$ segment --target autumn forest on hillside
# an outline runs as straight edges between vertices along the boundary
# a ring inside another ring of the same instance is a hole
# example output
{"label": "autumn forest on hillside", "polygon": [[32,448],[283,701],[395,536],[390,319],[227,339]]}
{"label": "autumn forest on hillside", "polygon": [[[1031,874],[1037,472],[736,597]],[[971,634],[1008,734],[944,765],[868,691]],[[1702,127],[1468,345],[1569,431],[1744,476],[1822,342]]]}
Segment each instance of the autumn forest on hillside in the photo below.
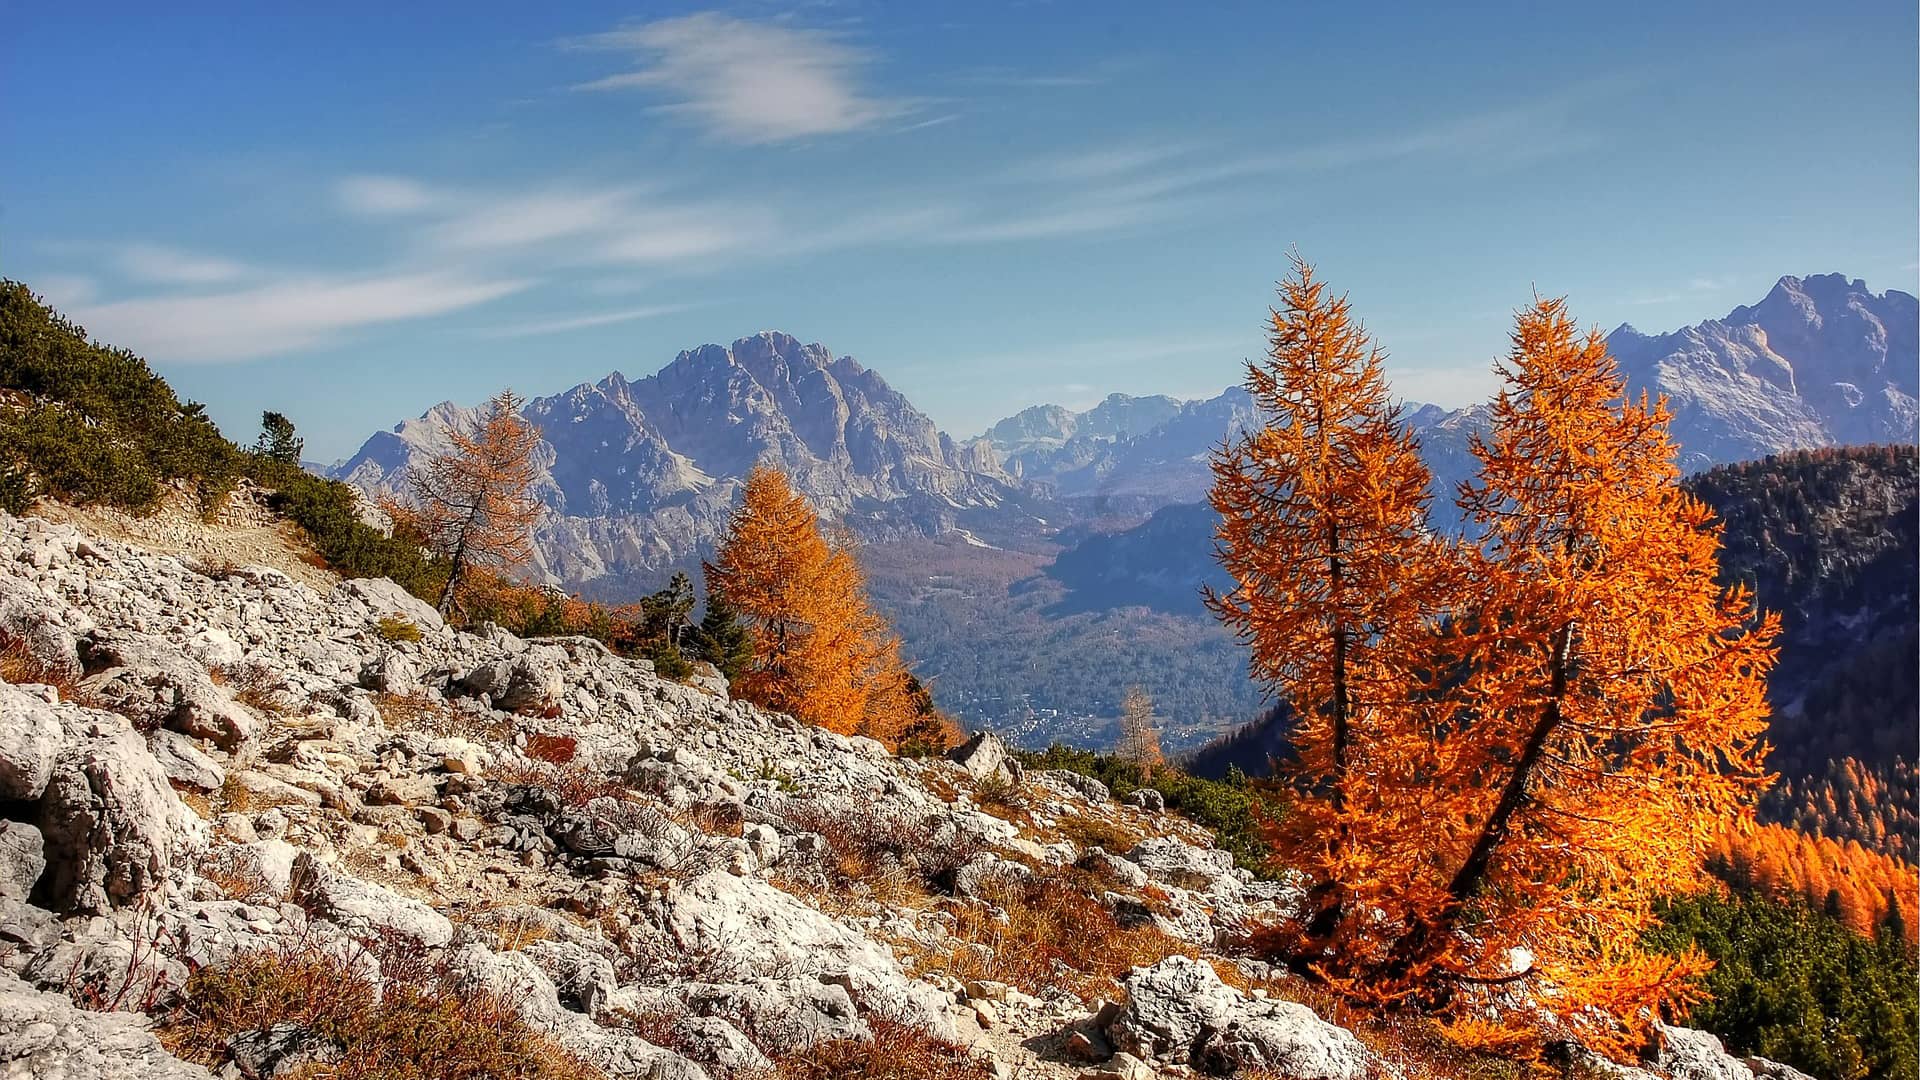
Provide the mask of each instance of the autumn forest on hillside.
{"label": "autumn forest on hillside", "polygon": [[[1271,769],[1203,771],[1161,753],[1151,698],[1128,694],[1122,747],[1108,755],[1058,747],[1030,759],[1098,776],[1118,793],[1153,786],[1174,810],[1213,829],[1244,867],[1305,885],[1301,918],[1238,944],[1365,1015],[1423,1017],[1463,1050],[1550,1063],[1569,1037],[1616,1060],[1632,1060],[1657,1020],[1693,1019],[1730,1043],[1822,1077],[1904,1076],[1916,1071],[1913,687],[1885,657],[1915,649],[1912,575],[1913,448],[1820,451],[1682,478],[1664,402],[1630,398],[1606,345],[1558,299],[1536,300],[1517,312],[1489,431],[1470,445],[1477,472],[1452,498],[1465,534],[1439,529],[1431,478],[1385,380],[1381,352],[1344,299],[1297,258],[1269,317],[1270,351],[1244,373],[1266,423],[1226,441],[1212,460],[1217,558],[1232,586],[1206,592],[1206,605],[1244,648],[1249,675],[1291,718]],[[20,283],[0,289],[0,507],[19,515],[43,499],[149,509],[177,488],[210,507],[238,484],[258,486],[302,533],[316,563],[356,576],[388,576],[462,626],[496,624],[522,636],[586,635],[677,679],[724,678],[738,696],[906,756],[944,753],[967,735],[938,709],[873,602],[856,538],[821,517],[778,469],[756,468],[698,585],[686,574],[632,605],[603,605],[532,582],[530,465],[541,434],[505,391],[411,478],[407,495],[371,505],[349,486],[305,472],[292,423],[270,412],[252,446],[237,446],[130,352],[95,343]],[[1894,590],[1907,596],[1858,656],[1832,656],[1833,617]],[[1908,533],[1891,536],[1876,522],[1905,516]]]}

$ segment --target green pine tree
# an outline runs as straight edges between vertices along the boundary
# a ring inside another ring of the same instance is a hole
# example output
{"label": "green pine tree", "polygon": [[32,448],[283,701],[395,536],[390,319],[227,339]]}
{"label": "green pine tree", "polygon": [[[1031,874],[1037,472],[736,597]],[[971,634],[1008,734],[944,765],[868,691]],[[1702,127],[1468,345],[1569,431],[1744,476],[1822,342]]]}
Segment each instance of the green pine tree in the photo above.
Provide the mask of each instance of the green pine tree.
{"label": "green pine tree", "polygon": [[753,645],[746,626],[739,620],[736,610],[727,603],[724,594],[709,585],[705,612],[700,622],[690,629],[688,636],[689,649],[695,656],[714,665],[731,683],[752,659]]}
{"label": "green pine tree", "polygon": [[656,673],[670,679],[683,679],[693,671],[684,650],[693,628],[689,621],[696,599],[693,586],[686,573],[676,572],[667,587],[654,593],[642,600],[644,655],[654,663]]}
{"label": "green pine tree", "polygon": [[273,411],[262,411],[262,432],[255,446],[255,452],[272,460],[295,466],[299,466],[305,440],[297,436],[293,422],[283,414]]}

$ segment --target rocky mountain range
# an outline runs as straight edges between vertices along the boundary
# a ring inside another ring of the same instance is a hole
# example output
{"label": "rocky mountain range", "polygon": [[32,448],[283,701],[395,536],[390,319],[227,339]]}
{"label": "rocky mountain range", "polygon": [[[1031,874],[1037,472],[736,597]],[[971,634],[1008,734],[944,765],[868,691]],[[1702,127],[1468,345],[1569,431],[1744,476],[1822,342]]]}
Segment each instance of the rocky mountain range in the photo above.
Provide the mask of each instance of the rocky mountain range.
{"label": "rocky mountain range", "polygon": [[[524,415],[540,425],[544,438],[538,491],[550,511],[538,534],[541,569],[567,585],[618,589],[622,581],[647,578],[698,553],[721,530],[746,472],[756,463],[776,464],[830,518],[861,524],[871,536],[893,531],[950,532],[960,511],[998,508],[1013,500],[1013,482],[985,446],[959,446],[876,373],[817,344],[803,344],[787,334],[767,332],[733,342],[685,351],[657,373],[631,382],[620,373],[527,403]],[[469,422],[476,410],[446,402],[375,436],[329,473],[373,493],[400,493],[408,466],[441,447],[446,425]]]}
{"label": "rocky mountain range", "polygon": [[[546,434],[540,490],[552,510],[538,532],[540,567],[553,581],[603,599],[625,599],[659,586],[669,568],[691,566],[721,531],[742,475],[757,460],[777,464],[826,513],[862,533],[887,571],[874,581],[875,600],[905,633],[905,649],[943,704],[971,724],[1022,726],[1022,739],[1083,738],[1109,724],[1123,686],[1056,688],[1030,658],[1028,684],[998,686],[984,698],[969,685],[979,657],[1003,655],[1012,646],[1060,652],[1058,670],[1092,671],[1113,629],[1101,614],[1141,604],[1192,624],[1163,638],[1204,644],[1190,656],[1233,656],[1195,601],[1195,586],[1212,570],[1207,453],[1256,418],[1250,397],[1237,386],[1202,401],[1113,395],[1086,411],[1035,405],[970,440],[955,440],[871,369],[786,334],[765,333],[684,352],[656,374],[632,381],[617,373],[526,406]],[[1828,275],[1782,279],[1762,302],[1675,333],[1651,337],[1623,325],[1608,338],[1633,389],[1667,394],[1689,470],[1801,447],[1914,440],[1919,317],[1914,296]],[[398,491],[407,465],[436,446],[439,429],[472,411],[446,402],[373,438],[332,473],[371,491]],[[1448,506],[1453,485],[1471,472],[1468,437],[1486,423],[1486,405],[1455,409],[1409,403],[1406,413],[1434,473],[1437,506]],[[1155,674],[1174,665],[1150,665],[1134,674],[1167,699],[1170,723],[1199,739],[1259,707],[1253,690],[1190,714]],[[1220,659],[1216,681],[1241,680],[1236,660]],[[1017,562],[1026,581],[1002,580]]]}
{"label": "rocky mountain range", "polygon": [[[1920,396],[1920,313],[1915,297],[1896,290],[1875,294],[1862,281],[1833,274],[1782,278],[1761,302],[1685,329],[1651,337],[1624,323],[1606,338],[1632,392],[1667,396],[1688,471],[1794,449],[1913,440],[1916,428],[1916,396]],[[1208,451],[1255,418],[1252,401],[1236,386],[1211,399],[1187,402],[1115,397],[1082,414],[1040,405],[996,425],[983,438],[1005,457],[1019,462],[1021,477],[1069,495],[1136,494],[1177,502],[1195,501],[1209,483]],[[1406,420],[1419,435],[1436,478],[1436,494],[1450,491],[1472,466],[1466,454],[1467,436],[1485,422],[1484,405],[1451,410],[1409,402]],[[1162,421],[1131,434],[1110,422],[1117,405],[1151,401]]]}
{"label": "rocky mountain range", "polygon": [[[632,382],[620,373],[527,403],[526,412],[545,432],[540,493],[552,511],[539,535],[542,569],[560,584],[614,592],[697,556],[721,528],[742,476],[757,461],[778,465],[827,517],[844,520],[872,539],[985,530],[1031,540],[1120,501],[1139,510],[1200,499],[1206,488],[1208,451],[1258,418],[1249,395],[1237,386],[1203,401],[1115,394],[1083,412],[1042,404],[1002,420],[979,438],[957,442],[874,371],[785,333],[765,332],[732,343],[687,350],[655,374]],[[1649,337],[1624,324],[1608,338],[1633,390],[1668,395],[1690,469],[1788,449],[1910,438],[1917,418],[1916,298],[1896,290],[1875,295],[1859,280],[1829,275],[1783,279],[1760,303],[1674,333]],[[399,491],[406,467],[437,445],[445,424],[470,419],[472,410],[447,402],[373,437],[330,473],[373,493]],[[1466,437],[1483,422],[1484,406],[1447,410],[1412,403],[1407,418],[1421,435],[1441,494],[1466,474]],[[1050,503],[1050,514],[1034,513],[1035,499]]]}
{"label": "rocky mountain range", "polygon": [[[1862,281],[1829,275],[1782,279],[1761,303],[1674,333],[1649,337],[1624,324],[1607,337],[1632,393],[1667,397],[1684,470],[1690,472],[1793,450],[1871,443],[1911,444],[1916,436],[1916,395],[1920,393],[1920,305],[1904,292],[1871,293]],[[1088,538],[1055,559],[1054,574],[1075,589],[1078,606],[1142,604],[1170,609],[1197,610],[1193,590],[1214,571],[1210,557],[1214,516],[1196,500],[1206,491],[1208,450],[1222,438],[1217,430],[1207,440],[1169,424],[1130,441],[1108,444],[1099,464],[1069,463],[1065,476],[1080,477],[1104,467],[1115,490],[1150,488],[1165,494],[1169,504],[1135,530]],[[1475,468],[1467,443],[1490,417],[1485,404],[1452,410],[1410,403],[1406,415],[1432,472],[1436,517],[1448,522],[1452,492]],[[1247,409],[1245,392],[1234,389],[1206,402],[1186,404],[1187,415],[1207,414],[1230,425]]]}

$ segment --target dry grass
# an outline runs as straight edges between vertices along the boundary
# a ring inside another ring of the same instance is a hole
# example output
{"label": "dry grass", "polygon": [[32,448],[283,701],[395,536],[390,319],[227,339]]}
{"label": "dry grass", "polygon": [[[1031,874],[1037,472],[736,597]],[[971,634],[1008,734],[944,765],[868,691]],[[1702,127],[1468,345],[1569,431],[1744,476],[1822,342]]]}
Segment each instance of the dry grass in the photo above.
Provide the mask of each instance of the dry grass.
{"label": "dry grass", "polygon": [[248,665],[217,667],[208,668],[208,677],[216,685],[224,687],[234,700],[259,713],[270,716],[282,714],[285,710],[265,681],[265,673]]}
{"label": "dry grass", "polygon": [[164,1045],[175,1055],[216,1069],[230,1061],[226,1043],[235,1034],[291,1021],[339,1047],[337,1062],[294,1075],[333,1080],[438,1080],[449,1077],[513,1077],[522,1080],[590,1080],[604,1076],[525,1024],[511,1004],[488,994],[457,993],[448,977],[420,956],[383,956],[386,984],[378,990],[339,958],[311,946],[244,955],[226,964],[197,971],[188,980],[183,1001],[158,1032]]}
{"label": "dry grass", "polygon": [[537,942],[550,939],[553,935],[550,927],[521,913],[501,919],[494,928],[496,933],[495,952],[517,952]]}
{"label": "dry grass", "polygon": [[242,857],[232,847],[215,847],[197,869],[199,876],[213,885],[229,898],[251,903],[275,903],[281,899],[270,887],[256,864]]}
{"label": "dry grass", "polygon": [[686,1015],[683,1011],[668,1008],[624,1009],[616,1010],[599,1020],[603,1025],[632,1032],[653,1045],[689,1056],[697,1051],[698,1047],[685,1037],[685,1031],[678,1022]]}
{"label": "dry grass", "polygon": [[[807,802],[791,808],[785,817],[794,829],[820,834],[828,849],[817,882],[788,881],[783,887],[850,913],[874,905],[897,908],[921,906],[934,896],[952,894],[957,871],[985,849],[973,842],[936,832],[933,820],[911,820],[882,815],[829,809]],[[836,893],[845,899],[836,904]]]}
{"label": "dry grass", "polygon": [[52,686],[63,701],[79,700],[78,673],[53,669],[34,656],[24,641],[0,634],[0,679],[11,684],[40,684]]}
{"label": "dry grass", "polygon": [[235,772],[229,772],[225,778],[220,789],[208,800],[209,805],[206,817],[211,819],[224,812],[243,813],[259,812],[276,807],[290,807],[304,809],[309,805],[295,798],[259,792],[247,787]]}
{"label": "dry grass", "polygon": [[917,780],[927,791],[943,801],[950,804],[956,800],[961,790],[960,786],[954,781],[952,772],[945,768],[934,766],[918,771]]}
{"label": "dry grass", "polygon": [[402,727],[428,727],[425,721],[450,719],[451,713],[447,707],[423,694],[401,695],[383,691],[374,695],[374,702],[383,719],[391,726]]}
{"label": "dry grass", "polygon": [[774,1080],[983,1080],[990,1075],[982,1063],[969,1055],[964,1047],[938,1038],[914,1026],[875,1017],[868,1020],[875,1036],[871,1042],[844,1040],[823,1041],[775,1060]]}
{"label": "dry grass", "polygon": [[503,757],[489,768],[493,778],[502,782],[540,788],[549,791],[565,805],[581,808],[595,799],[604,797],[624,801],[631,801],[636,795],[618,779],[570,764],[558,765],[542,761],[521,761]]}
{"label": "dry grass", "polygon": [[939,971],[961,979],[986,979],[1005,982],[1033,992],[1064,990],[1084,1000],[1113,993],[1119,979],[1136,966],[1149,965],[1174,954],[1193,955],[1194,949],[1144,920],[1128,926],[1070,876],[1027,880],[998,880],[985,883],[981,902],[954,905],[954,937],[961,943],[945,952],[915,957],[917,971]]}
{"label": "dry grass", "polygon": [[172,784],[177,796],[183,804],[187,806],[200,818],[205,821],[212,821],[215,816],[212,800],[206,793],[190,786],[177,783]]}
{"label": "dry grass", "polygon": [[719,803],[697,803],[682,809],[668,809],[668,817],[685,828],[711,836],[739,836],[745,823],[740,804],[723,802]]}
{"label": "dry grass", "polygon": [[1057,830],[1061,836],[1083,851],[1096,846],[1114,854],[1124,855],[1141,841],[1140,834],[1106,818],[1070,813],[1059,820]]}

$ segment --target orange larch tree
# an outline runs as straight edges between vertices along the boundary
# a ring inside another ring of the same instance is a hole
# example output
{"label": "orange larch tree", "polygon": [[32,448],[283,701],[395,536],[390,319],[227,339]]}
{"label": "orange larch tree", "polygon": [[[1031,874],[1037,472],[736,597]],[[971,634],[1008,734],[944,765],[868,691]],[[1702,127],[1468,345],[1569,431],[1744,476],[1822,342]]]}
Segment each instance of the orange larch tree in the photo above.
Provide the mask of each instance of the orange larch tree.
{"label": "orange larch tree", "polygon": [[532,530],[544,508],[531,489],[539,471],[535,454],[542,440],[538,427],[521,416],[522,398],[505,389],[488,401],[475,425],[449,424],[442,432],[450,446],[410,469],[406,477],[411,503],[383,503],[397,525],[418,536],[429,550],[446,560],[450,570],[437,605],[443,615],[451,613],[460,588],[477,567],[508,573],[528,563],[533,555]]}
{"label": "orange larch tree", "polygon": [[1443,890],[1395,945],[1381,981],[1421,986],[1436,997],[1508,980],[1552,987],[1531,999],[1602,1046],[1622,1050],[1645,1018],[1686,999],[1703,959],[1659,960],[1638,947],[1655,898],[1699,888],[1703,861],[1720,833],[1747,821],[1765,785],[1766,674],[1773,664],[1777,617],[1757,614],[1746,589],[1716,586],[1720,530],[1709,507],[1682,491],[1664,402],[1632,401],[1598,331],[1580,333],[1560,300],[1541,300],[1519,313],[1488,436],[1472,441],[1480,476],[1462,485],[1459,501],[1477,535],[1471,551],[1480,592],[1454,616],[1467,659],[1449,696],[1456,706],[1433,759],[1437,777],[1448,777]]}
{"label": "orange larch tree", "polygon": [[817,515],[777,469],[760,465],[749,473],[741,499],[713,561],[705,566],[709,592],[718,592],[748,625],[754,653],[735,686],[742,697],[845,734],[865,734],[894,747],[921,719],[895,638],[869,604],[852,540],[841,532],[823,533]]}
{"label": "orange larch tree", "polygon": [[1438,1008],[1459,1018],[1462,1040],[1511,1046],[1550,1014],[1598,1048],[1622,1054],[1651,1017],[1686,1000],[1704,959],[1655,959],[1638,948],[1655,897],[1699,887],[1703,859],[1727,829],[1743,827],[1764,784],[1765,680],[1778,620],[1755,613],[1748,593],[1715,585],[1719,535],[1710,510],[1681,490],[1664,405],[1630,400],[1599,335],[1578,333],[1560,301],[1542,301],[1519,314],[1488,436],[1473,441],[1480,476],[1458,494],[1473,536],[1444,544],[1427,531],[1426,472],[1389,402],[1376,351],[1298,261],[1274,317],[1273,350],[1247,383],[1272,420],[1217,454],[1212,502],[1222,515],[1218,551],[1236,586],[1208,602],[1251,648],[1252,673],[1281,694],[1298,716],[1287,818],[1269,829],[1282,858],[1312,878],[1303,933],[1273,939],[1287,959],[1358,999]]}
{"label": "orange larch tree", "polygon": [[1284,769],[1296,794],[1270,836],[1289,865],[1305,870],[1314,880],[1306,950],[1325,943],[1356,899],[1371,908],[1403,902],[1405,883],[1381,877],[1383,850],[1403,847],[1410,836],[1401,792],[1387,799],[1388,775],[1412,764],[1400,744],[1414,727],[1407,714],[1428,670],[1433,620],[1446,594],[1444,551],[1426,531],[1430,476],[1389,395],[1380,350],[1308,265],[1296,255],[1272,316],[1266,361],[1248,364],[1245,384],[1266,421],[1215,452],[1210,502],[1221,516],[1215,549],[1234,586],[1223,594],[1208,590],[1205,601],[1250,649],[1250,673],[1290,707],[1297,720],[1291,738],[1297,756]]}

